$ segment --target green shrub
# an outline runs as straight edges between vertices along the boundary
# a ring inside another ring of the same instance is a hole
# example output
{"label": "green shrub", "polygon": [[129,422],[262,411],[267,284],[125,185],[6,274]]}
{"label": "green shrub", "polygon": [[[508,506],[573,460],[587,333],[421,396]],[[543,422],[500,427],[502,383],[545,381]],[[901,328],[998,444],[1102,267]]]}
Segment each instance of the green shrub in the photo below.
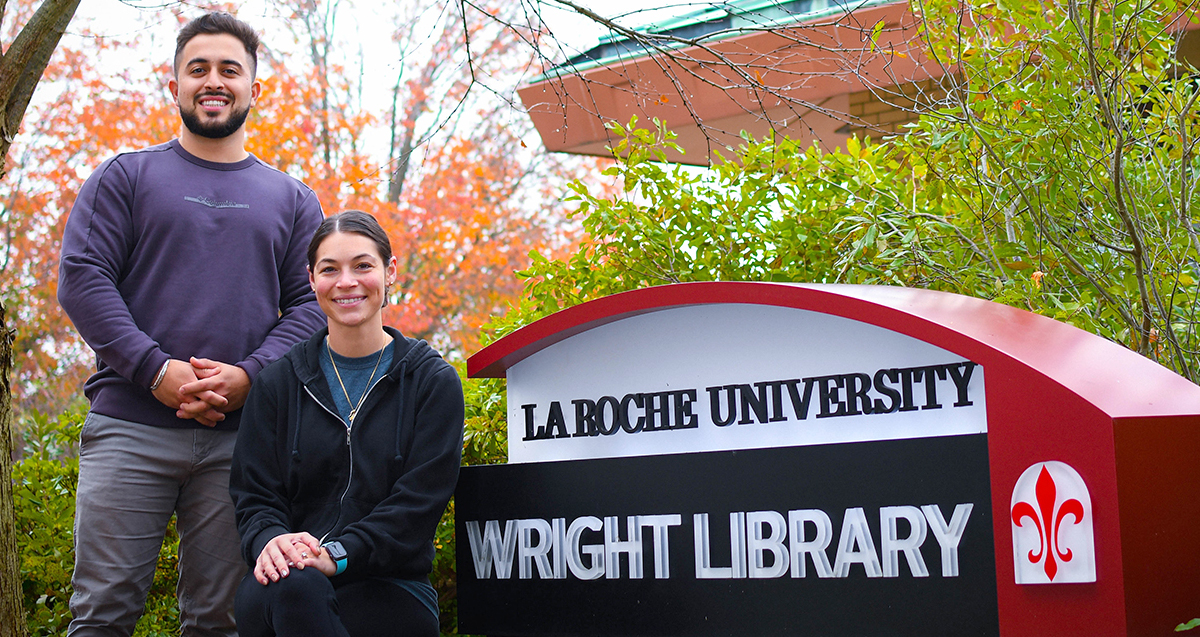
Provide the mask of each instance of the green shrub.
{"label": "green shrub", "polygon": [[[53,420],[39,414],[27,415],[22,427],[23,440],[22,457],[14,466],[13,481],[24,603],[30,635],[34,637],[64,635],[71,618],[68,603],[72,591],[70,581],[74,563],[73,529],[78,468],[77,443],[85,412],[76,410],[66,413]],[[165,637],[179,634],[178,610],[175,594],[178,537],[172,520],[160,553],[153,584],[147,600],[146,611],[135,630],[135,637]]]}
{"label": "green shrub", "polygon": [[[463,382],[465,405],[465,425],[463,455],[463,465],[503,464],[507,458],[507,437],[504,379],[468,379]],[[457,620],[455,505],[453,498],[440,521],[434,539],[436,554],[430,579],[438,593],[441,631],[443,635],[458,635]],[[465,365],[459,365],[459,373],[465,378]]]}
{"label": "green shrub", "polygon": [[68,603],[71,592],[70,581],[74,561],[73,544],[73,526],[78,466],[76,447],[81,420],[80,413],[66,414],[54,422],[40,415],[33,415],[26,423],[22,458],[13,468],[13,483],[24,601],[30,635],[36,636],[64,634],[71,618]]}

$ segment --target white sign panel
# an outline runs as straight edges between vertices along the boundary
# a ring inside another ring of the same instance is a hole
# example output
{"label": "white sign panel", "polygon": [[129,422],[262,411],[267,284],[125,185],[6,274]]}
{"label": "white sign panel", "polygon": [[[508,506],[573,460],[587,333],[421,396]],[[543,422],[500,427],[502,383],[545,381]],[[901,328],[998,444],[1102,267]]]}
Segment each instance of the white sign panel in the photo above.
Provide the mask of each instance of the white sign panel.
{"label": "white sign panel", "polygon": [[627,318],[582,332],[538,352],[508,368],[509,462],[535,462],[825,444],[986,433],[983,368],[948,351],[900,333],[845,318],[800,309],[754,304],[714,304],[671,308]]}

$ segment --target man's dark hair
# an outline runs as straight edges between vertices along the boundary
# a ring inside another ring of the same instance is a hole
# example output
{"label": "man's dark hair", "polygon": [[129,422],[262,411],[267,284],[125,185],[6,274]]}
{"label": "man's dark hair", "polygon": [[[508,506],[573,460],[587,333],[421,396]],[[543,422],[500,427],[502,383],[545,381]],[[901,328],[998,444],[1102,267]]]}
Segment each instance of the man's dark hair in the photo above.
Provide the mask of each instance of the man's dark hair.
{"label": "man's dark hair", "polygon": [[392,250],[388,236],[374,217],[367,213],[356,210],[347,210],[324,219],[315,232],[308,248],[307,255],[309,270],[311,271],[315,265],[317,252],[321,244],[329,235],[340,232],[356,234],[366,237],[375,243],[379,255],[385,266],[392,257]]}
{"label": "man's dark hair", "polygon": [[257,33],[248,24],[225,12],[213,12],[192,20],[185,25],[178,34],[174,60],[174,72],[178,74],[181,54],[187,43],[199,34],[211,35],[226,34],[234,36],[242,43],[249,57],[251,78],[255,77],[257,64],[257,53],[260,43],[260,39]]}

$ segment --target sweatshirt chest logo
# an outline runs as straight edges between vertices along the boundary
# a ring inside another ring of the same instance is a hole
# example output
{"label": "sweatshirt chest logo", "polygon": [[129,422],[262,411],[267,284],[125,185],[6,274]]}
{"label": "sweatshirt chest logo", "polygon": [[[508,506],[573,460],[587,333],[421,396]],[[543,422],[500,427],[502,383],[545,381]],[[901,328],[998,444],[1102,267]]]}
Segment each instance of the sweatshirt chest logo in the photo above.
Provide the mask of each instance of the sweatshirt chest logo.
{"label": "sweatshirt chest logo", "polygon": [[215,200],[207,197],[201,196],[197,197],[193,196],[184,196],[185,201],[201,204],[207,207],[217,209],[235,208],[242,209],[248,209],[250,205],[226,200],[222,201]]}

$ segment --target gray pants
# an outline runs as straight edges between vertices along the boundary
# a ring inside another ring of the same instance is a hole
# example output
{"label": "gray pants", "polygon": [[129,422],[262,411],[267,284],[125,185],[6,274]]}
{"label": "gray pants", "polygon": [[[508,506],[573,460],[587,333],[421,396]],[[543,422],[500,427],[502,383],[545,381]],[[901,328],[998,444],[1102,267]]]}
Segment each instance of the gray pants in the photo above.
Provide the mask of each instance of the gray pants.
{"label": "gray pants", "polygon": [[228,490],[230,466],[236,433],[202,429],[164,429],[89,413],[80,436],[80,470],[75,523],[76,564],[72,582],[74,590],[70,605],[74,618],[67,633],[73,637],[130,636],[144,609],[163,538],[172,513],[176,513],[180,542],[178,595],[182,636],[237,636],[233,613],[235,592],[247,566],[241,558],[233,508]]}

